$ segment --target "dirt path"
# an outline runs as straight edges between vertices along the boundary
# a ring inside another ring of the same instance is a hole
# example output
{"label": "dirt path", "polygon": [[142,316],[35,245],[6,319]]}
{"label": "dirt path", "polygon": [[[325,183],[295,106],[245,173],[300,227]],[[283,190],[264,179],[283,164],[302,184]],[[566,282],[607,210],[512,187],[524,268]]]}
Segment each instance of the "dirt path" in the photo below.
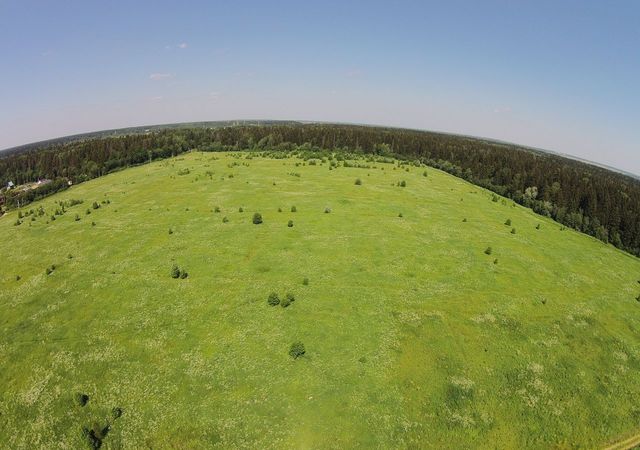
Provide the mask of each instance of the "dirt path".
{"label": "dirt path", "polygon": [[630,437],[624,440],[611,445],[604,448],[604,450],[627,450],[635,448],[640,446],[640,433]]}

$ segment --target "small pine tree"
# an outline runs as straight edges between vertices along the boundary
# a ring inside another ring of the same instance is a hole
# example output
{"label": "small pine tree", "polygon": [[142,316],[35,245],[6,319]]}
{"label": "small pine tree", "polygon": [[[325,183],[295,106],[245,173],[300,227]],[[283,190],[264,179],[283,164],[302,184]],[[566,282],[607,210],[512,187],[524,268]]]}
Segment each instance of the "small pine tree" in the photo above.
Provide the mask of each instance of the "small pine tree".
{"label": "small pine tree", "polygon": [[186,279],[188,276],[188,272],[183,270],[184,271],[181,271],[180,275],[180,279]]}
{"label": "small pine tree", "polygon": [[100,206],[95,200],[92,205],[92,208],[95,210],[100,208]]}
{"label": "small pine tree", "polygon": [[308,286],[309,284],[309,279],[305,277],[303,280],[303,285]]}
{"label": "small pine tree", "polygon": [[289,227],[293,227],[294,225],[292,220],[289,220],[287,226]]}
{"label": "small pine tree", "polygon": [[536,227],[537,230],[540,230],[541,229],[541,225],[539,224],[537,224]]}
{"label": "small pine tree", "polygon": [[360,178],[357,178],[355,181],[355,185],[362,185],[362,182]]}
{"label": "small pine tree", "polygon": [[511,226],[512,222],[511,219],[507,219],[505,222],[505,225],[510,226]]}
{"label": "small pine tree", "polygon": [[402,218],[403,216],[402,212],[401,211],[398,215],[399,218]]}
{"label": "small pine tree", "polygon": [[75,221],[79,221],[81,220],[79,215],[77,213],[75,216],[75,220],[74,218]]}
{"label": "small pine tree", "polygon": [[517,229],[513,228],[512,227],[511,234],[516,234],[516,230]]}
{"label": "small pine tree", "polygon": [[465,218],[461,221],[463,222],[467,222],[467,218]]}
{"label": "small pine tree", "polygon": [[239,210],[238,210],[240,213],[244,212],[244,211],[243,207],[239,207]]}
{"label": "small pine tree", "polygon": [[423,177],[427,177],[428,175],[427,171],[425,170],[423,173]]}
{"label": "small pine tree", "polygon": [[281,306],[285,308],[292,304],[295,300],[295,296],[293,294],[289,293],[287,293],[285,297],[281,302]]}
{"label": "small pine tree", "polygon": [[92,221],[92,226],[96,226],[96,222]]}
{"label": "small pine tree", "polygon": [[20,275],[16,275],[16,281],[20,281],[21,280],[21,276]]}
{"label": "small pine tree", "polygon": [[256,212],[253,216],[252,222],[257,225],[263,223],[263,221],[262,217],[260,213]]}
{"label": "small pine tree", "polygon": [[297,213],[297,209],[296,206],[292,206],[291,208],[291,212],[295,213],[296,211]]}
{"label": "small pine tree", "polygon": [[89,400],[89,396],[88,395],[83,393],[77,392],[74,396],[74,398],[76,402],[79,406],[83,407],[87,404]]}
{"label": "small pine tree", "polygon": [[296,359],[304,355],[306,352],[304,345],[302,342],[294,342],[291,346],[289,351],[289,355],[295,359]]}
{"label": "small pine tree", "polygon": [[171,277],[175,279],[177,279],[180,277],[181,273],[180,269],[179,268],[175,263],[172,267],[171,272]]}
{"label": "small pine tree", "polygon": [[175,232],[170,228],[169,228],[168,233],[170,235],[171,235]]}
{"label": "small pine tree", "polygon": [[404,180],[403,179],[400,183],[400,187],[406,187],[406,181]]}
{"label": "small pine tree", "polygon": [[282,208],[280,206],[278,209],[279,214],[280,213],[282,212]]}
{"label": "small pine tree", "polygon": [[498,259],[496,259],[498,258],[494,259],[493,263],[497,265],[498,263]]}
{"label": "small pine tree", "polygon": [[492,201],[494,202],[498,202],[499,199],[497,195],[496,194],[492,194]]}
{"label": "small pine tree", "polygon": [[490,246],[486,248],[485,253],[485,254],[490,255],[492,254],[492,249]]}
{"label": "small pine tree", "polygon": [[331,212],[331,209],[328,207],[326,207],[324,211],[325,214],[327,214]]}
{"label": "small pine tree", "polygon": [[225,216],[224,218],[223,216],[222,222],[225,223],[229,222],[229,219]]}
{"label": "small pine tree", "polygon": [[220,213],[221,211],[219,206],[215,206],[214,211],[216,213]]}

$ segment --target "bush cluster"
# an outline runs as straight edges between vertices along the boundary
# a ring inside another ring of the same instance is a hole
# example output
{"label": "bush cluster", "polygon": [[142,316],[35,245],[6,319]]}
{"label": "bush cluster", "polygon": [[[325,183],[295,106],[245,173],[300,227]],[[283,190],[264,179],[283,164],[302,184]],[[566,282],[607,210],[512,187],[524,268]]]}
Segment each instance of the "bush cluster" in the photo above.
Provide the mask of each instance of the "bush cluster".
{"label": "bush cluster", "polygon": [[263,222],[262,216],[260,213],[256,212],[257,213],[254,213],[252,220],[253,224],[257,224],[256,225],[264,223]]}
{"label": "bush cluster", "polygon": [[296,359],[304,355],[306,351],[303,343],[298,341],[299,342],[294,342],[291,346],[289,351],[289,355],[295,359]]}
{"label": "bush cluster", "polygon": [[186,279],[188,276],[188,272],[185,270],[181,270],[178,265],[174,264],[172,267],[171,273],[171,277],[175,279]]}

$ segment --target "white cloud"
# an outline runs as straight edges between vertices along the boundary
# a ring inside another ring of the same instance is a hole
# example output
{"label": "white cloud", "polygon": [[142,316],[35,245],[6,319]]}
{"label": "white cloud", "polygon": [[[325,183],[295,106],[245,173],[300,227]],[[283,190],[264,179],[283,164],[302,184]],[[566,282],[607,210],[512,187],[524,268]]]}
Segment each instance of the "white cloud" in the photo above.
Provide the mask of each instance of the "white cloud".
{"label": "white cloud", "polygon": [[212,91],[214,92],[210,92],[209,97],[212,100],[218,100],[220,96],[220,93],[216,91]]}
{"label": "white cloud", "polygon": [[170,79],[174,77],[174,75],[169,73],[151,73],[149,77],[150,79],[155,81],[164,80]]}
{"label": "white cloud", "polygon": [[163,98],[163,96],[154,96],[153,98],[152,96],[150,100],[155,101],[161,101]]}
{"label": "white cloud", "polygon": [[182,49],[186,49],[188,46],[188,44],[183,42],[178,45],[178,48]]}

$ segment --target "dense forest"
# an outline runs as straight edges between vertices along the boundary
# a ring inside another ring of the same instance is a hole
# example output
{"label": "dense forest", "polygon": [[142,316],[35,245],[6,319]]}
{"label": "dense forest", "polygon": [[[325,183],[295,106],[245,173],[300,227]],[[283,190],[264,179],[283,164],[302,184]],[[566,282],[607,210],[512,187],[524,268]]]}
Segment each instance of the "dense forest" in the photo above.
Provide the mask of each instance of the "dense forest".
{"label": "dense forest", "polygon": [[636,255],[640,256],[640,180],[593,165],[556,155],[508,144],[468,137],[413,130],[347,125],[282,123],[233,126],[166,128],[148,132],[51,144],[27,151],[9,152],[0,159],[0,181],[4,187],[10,180],[17,185],[45,178],[54,181],[40,188],[26,191],[4,191],[0,199],[5,209],[24,204],[67,187],[69,181],[76,183],[100,176],[121,168],[172,156],[194,149],[205,151],[285,151],[302,150],[309,155],[345,150],[415,160],[443,170],[509,198],[565,225],[574,228]]}

